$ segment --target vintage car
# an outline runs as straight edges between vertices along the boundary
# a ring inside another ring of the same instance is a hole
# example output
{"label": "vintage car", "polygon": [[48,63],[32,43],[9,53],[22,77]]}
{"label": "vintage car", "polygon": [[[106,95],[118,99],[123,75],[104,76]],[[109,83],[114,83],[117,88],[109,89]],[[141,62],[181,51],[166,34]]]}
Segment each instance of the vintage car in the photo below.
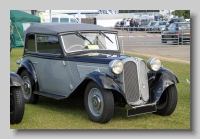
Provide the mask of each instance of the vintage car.
{"label": "vintage car", "polygon": [[25,107],[25,103],[23,89],[24,83],[20,76],[17,74],[13,72],[10,72],[10,124],[17,124],[21,122],[23,118],[24,114]]}
{"label": "vintage car", "polygon": [[161,32],[161,42],[164,43],[168,43],[166,42],[171,41],[175,44],[182,44],[186,42],[190,42],[190,22],[175,22],[173,23],[172,23]]}
{"label": "vintage car", "polygon": [[67,98],[76,93],[76,95],[83,95],[85,108],[90,120],[99,123],[106,123],[110,121],[113,115],[115,106],[130,107],[127,111],[127,116],[132,116],[147,113],[153,113],[165,116],[172,114],[176,107],[178,97],[175,84],[179,82],[173,72],[165,68],[161,65],[161,61],[157,58],[150,58],[147,63],[141,58],[123,55],[122,48],[119,43],[117,30],[110,29],[102,26],[89,24],[55,23],[36,23],[38,24],[33,24],[25,31],[25,45],[22,59],[17,61],[19,65],[17,74],[19,74],[25,83],[24,88],[25,92],[24,95],[26,103],[37,104],[39,96],[43,96],[59,100]]}

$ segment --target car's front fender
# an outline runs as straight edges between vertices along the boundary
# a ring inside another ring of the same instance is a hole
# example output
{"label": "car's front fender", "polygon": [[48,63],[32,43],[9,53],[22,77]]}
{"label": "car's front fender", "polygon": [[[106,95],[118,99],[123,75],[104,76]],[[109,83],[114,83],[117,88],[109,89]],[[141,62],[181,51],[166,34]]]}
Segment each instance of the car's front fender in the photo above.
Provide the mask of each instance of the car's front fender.
{"label": "car's front fender", "polygon": [[169,70],[165,68],[161,68],[160,70],[156,72],[150,71],[148,71],[148,78],[149,82],[150,98],[150,102],[154,102],[158,101],[165,89],[169,86],[173,84],[179,83],[178,79],[175,75],[174,73]]}
{"label": "car's front fender", "polygon": [[90,81],[94,81],[95,82],[102,88],[107,89],[109,90],[118,92],[125,98],[123,91],[120,89],[119,85],[115,82],[113,78],[112,78],[106,74],[101,72],[95,71],[94,72],[87,74],[83,81],[80,83],[74,91],[74,93],[76,89],[85,87]]}
{"label": "car's front fender", "polygon": [[23,86],[24,84],[23,80],[21,78],[18,74],[11,72],[10,73],[10,86]]}

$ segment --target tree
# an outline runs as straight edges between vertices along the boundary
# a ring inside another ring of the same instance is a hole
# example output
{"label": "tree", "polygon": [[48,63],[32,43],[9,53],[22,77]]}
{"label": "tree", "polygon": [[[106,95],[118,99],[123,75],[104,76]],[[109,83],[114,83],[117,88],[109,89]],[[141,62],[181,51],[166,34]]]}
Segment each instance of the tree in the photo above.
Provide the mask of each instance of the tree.
{"label": "tree", "polygon": [[178,16],[179,17],[190,18],[190,10],[176,10],[172,12],[172,15]]}

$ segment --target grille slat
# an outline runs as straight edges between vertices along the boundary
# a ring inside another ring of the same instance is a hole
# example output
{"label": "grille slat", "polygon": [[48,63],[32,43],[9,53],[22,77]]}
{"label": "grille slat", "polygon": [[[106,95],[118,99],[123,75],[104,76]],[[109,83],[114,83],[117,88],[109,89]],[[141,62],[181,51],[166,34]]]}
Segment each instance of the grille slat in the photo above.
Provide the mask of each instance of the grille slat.
{"label": "grille slat", "polygon": [[139,89],[138,78],[137,67],[136,63],[132,61],[127,61],[129,62],[124,63],[124,76],[125,88],[125,92],[127,99],[128,102],[134,102],[138,100],[140,96],[139,95]]}

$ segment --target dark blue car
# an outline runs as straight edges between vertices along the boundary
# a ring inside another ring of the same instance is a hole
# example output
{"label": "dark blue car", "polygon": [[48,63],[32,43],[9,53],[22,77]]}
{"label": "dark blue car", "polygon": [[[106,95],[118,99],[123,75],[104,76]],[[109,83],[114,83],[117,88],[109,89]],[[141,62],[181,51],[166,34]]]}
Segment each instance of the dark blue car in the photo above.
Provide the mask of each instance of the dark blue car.
{"label": "dark blue car", "polygon": [[[97,25],[87,24],[75,24],[43,23],[41,24],[33,24],[25,31],[25,44],[23,58],[19,63],[18,61],[19,67],[17,73],[20,75],[26,86],[24,96],[26,103],[36,104],[38,102],[39,96],[43,96],[59,100],[68,98],[74,94],[83,96],[85,108],[89,118],[91,121],[99,123],[108,123],[113,116],[115,107],[124,107],[128,105],[127,116],[132,116],[147,113],[154,113],[164,116],[172,114],[175,110],[178,98],[175,84],[179,82],[176,76],[173,72],[163,67],[160,60],[157,58],[150,58],[147,62],[138,57],[133,57],[122,54],[123,47],[120,46],[118,38],[118,31]],[[46,39],[44,39],[54,35],[54,41]]]}

